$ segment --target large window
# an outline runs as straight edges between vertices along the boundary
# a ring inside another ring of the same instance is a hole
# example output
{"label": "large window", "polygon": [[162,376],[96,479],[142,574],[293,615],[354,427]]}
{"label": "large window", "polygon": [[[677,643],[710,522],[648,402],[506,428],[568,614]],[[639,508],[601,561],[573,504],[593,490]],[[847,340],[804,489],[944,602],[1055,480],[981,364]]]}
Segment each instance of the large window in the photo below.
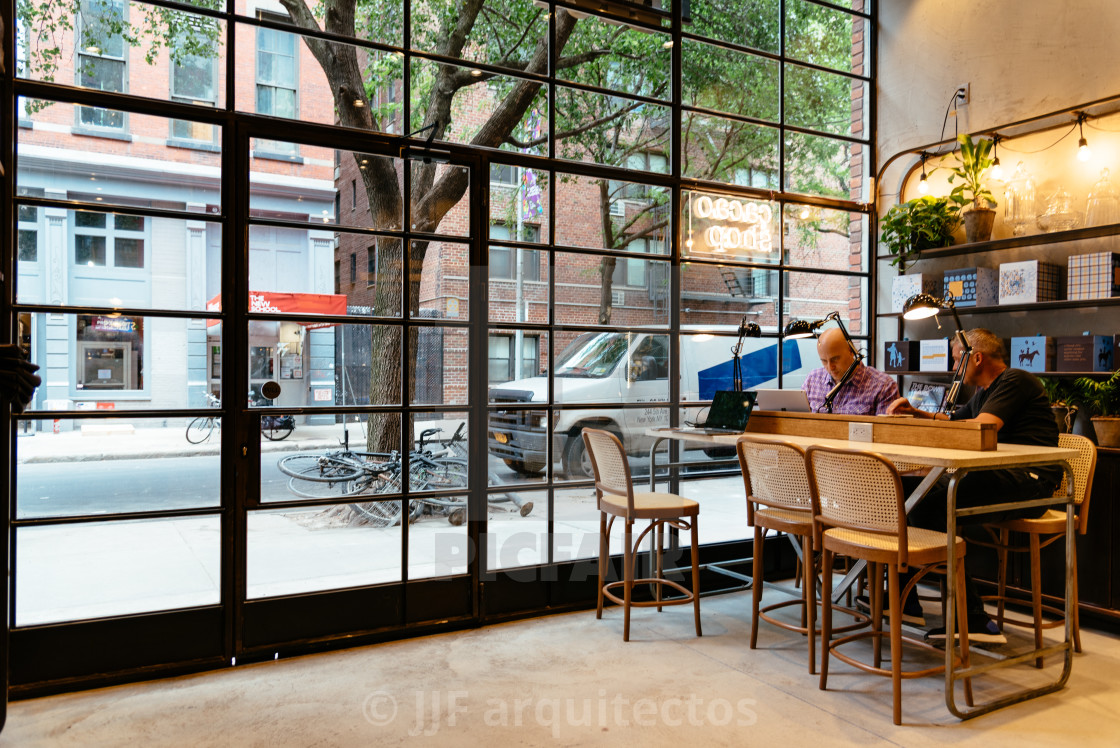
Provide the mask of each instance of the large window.
{"label": "large window", "polygon": [[[291,33],[260,27],[257,32],[256,77],[256,111],[261,114],[292,119],[298,118],[298,95],[299,79],[297,37]],[[273,153],[283,155],[295,155],[294,144],[270,140],[257,142],[257,153]],[[276,14],[262,12],[258,15],[263,20],[287,22],[289,18]]]}
{"label": "large window", "polygon": [[518,369],[517,342],[519,336],[506,334],[491,334],[488,340],[488,384],[497,384],[535,376],[539,373],[539,360],[540,338],[536,335],[520,335],[520,369]]}
{"label": "large window", "polygon": [[74,261],[77,266],[131,268],[145,268],[145,217],[85,211],[76,211],[74,233]]}
{"label": "large window", "polygon": [[[170,94],[173,101],[212,107],[217,104],[217,58],[213,55],[178,54],[173,56],[171,65]],[[172,138],[201,143],[213,143],[216,138],[216,128],[209,124],[182,120],[172,120]]]}
{"label": "large window", "polygon": [[[104,91],[123,92],[127,90],[127,50],[121,30],[126,23],[126,4],[121,0],[84,0],[79,7],[77,23],[77,82],[80,86]],[[78,124],[82,127],[120,130],[124,128],[124,114],[119,111],[89,107],[78,107]]]}
{"label": "large window", "polygon": [[[540,254],[537,250],[521,249],[491,245],[489,249],[490,265],[490,278],[495,279],[517,279],[518,261],[520,263],[521,280],[540,281]],[[532,224],[522,224],[518,230],[516,226],[511,233],[511,226],[500,224],[490,224],[490,238],[505,241],[518,241],[539,242],[540,227]]]}

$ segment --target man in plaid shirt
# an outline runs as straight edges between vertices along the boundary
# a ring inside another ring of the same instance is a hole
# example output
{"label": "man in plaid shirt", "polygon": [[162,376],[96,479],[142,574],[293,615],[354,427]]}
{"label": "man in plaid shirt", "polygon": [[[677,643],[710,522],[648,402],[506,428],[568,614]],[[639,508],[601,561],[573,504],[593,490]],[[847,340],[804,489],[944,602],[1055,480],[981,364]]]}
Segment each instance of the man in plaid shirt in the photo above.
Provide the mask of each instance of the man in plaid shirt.
{"label": "man in plaid shirt", "polygon": [[[885,415],[889,404],[900,396],[897,385],[892,377],[860,362],[856,368],[850,380],[840,388],[833,402],[833,412],[840,414],[863,415]],[[814,411],[821,410],[827,394],[843,376],[856,358],[840,328],[830,328],[820,335],[817,345],[818,353],[823,367],[810,373],[802,387]]]}

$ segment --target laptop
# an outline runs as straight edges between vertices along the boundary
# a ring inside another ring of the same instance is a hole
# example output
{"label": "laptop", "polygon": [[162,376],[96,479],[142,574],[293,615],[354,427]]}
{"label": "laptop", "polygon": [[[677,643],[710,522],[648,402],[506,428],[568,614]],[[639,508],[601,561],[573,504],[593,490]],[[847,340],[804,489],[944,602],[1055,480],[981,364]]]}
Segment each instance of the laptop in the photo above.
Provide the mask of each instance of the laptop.
{"label": "laptop", "polygon": [[803,412],[811,412],[811,408],[806,394],[800,389],[757,389],[756,394],[756,404],[759,410],[772,411]]}
{"label": "laptop", "polygon": [[715,391],[713,401],[708,411],[707,419],[702,423],[692,424],[695,429],[704,433],[717,434],[744,433],[755,402],[755,393],[750,391],[743,392],[733,391]]}

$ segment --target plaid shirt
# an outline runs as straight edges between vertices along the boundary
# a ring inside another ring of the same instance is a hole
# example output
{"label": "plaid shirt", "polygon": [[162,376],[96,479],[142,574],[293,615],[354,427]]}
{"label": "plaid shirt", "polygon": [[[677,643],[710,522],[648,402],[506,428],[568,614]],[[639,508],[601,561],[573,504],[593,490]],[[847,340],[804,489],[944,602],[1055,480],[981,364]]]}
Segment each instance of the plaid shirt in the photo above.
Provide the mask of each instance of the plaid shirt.
{"label": "plaid shirt", "polygon": [[[839,414],[862,415],[880,415],[885,414],[890,403],[900,396],[897,385],[891,376],[860,363],[849,382],[839,390],[833,402],[833,412]],[[822,367],[811,372],[802,386],[814,411],[820,410],[827,394],[835,384],[827,369]]]}

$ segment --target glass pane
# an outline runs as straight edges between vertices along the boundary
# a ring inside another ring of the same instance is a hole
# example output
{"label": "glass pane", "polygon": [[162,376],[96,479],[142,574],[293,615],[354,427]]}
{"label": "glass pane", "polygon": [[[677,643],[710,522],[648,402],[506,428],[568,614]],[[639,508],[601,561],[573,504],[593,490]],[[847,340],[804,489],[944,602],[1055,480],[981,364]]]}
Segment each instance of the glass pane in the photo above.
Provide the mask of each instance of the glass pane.
{"label": "glass pane", "polygon": [[382,527],[363,525],[349,526],[331,513],[346,506],[339,507],[253,511],[248,514],[247,597],[251,599],[401,581],[402,530],[399,524]]}
{"label": "glass pane", "polygon": [[[525,168],[493,162],[490,167],[489,193],[490,199],[490,238],[549,244],[550,173],[543,170]],[[498,226],[505,227],[505,236],[498,235],[493,229]]]}
{"label": "glass pane", "polygon": [[548,255],[545,251],[536,249],[500,247],[492,245],[489,249],[489,317],[491,321],[506,321],[547,323],[549,307],[548,288]]}
{"label": "glass pane", "polygon": [[[128,419],[65,419],[57,422],[29,419],[20,422],[20,433],[35,437],[16,441],[16,518],[24,519],[212,507],[220,504],[219,483],[220,459],[217,452],[220,418],[216,417],[204,426],[191,417],[157,420],[132,417]],[[212,430],[213,440],[192,438],[197,435],[209,436]]]}
{"label": "glass pane", "polygon": [[778,129],[696,113],[687,112],[682,114],[682,176],[734,184],[752,184],[749,178],[754,171],[776,175],[778,171]]}
{"label": "glass pane", "polygon": [[123,615],[220,603],[220,516],[202,516],[189,518],[99,522],[18,528],[15,532],[15,622],[17,626]]}
{"label": "glass pane", "polygon": [[548,358],[548,335],[545,331],[500,329],[489,330],[488,337],[488,385],[492,388],[516,388],[523,385],[530,389],[540,388],[540,396],[545,393],[544,380],[539,378],[545,372]]}
{"label": "glass pane", "polygon": [[419,268],[411,273],[412,278],[419,281],[419,297],[414,302],[410,316],[414,318],[434,318],[464,321],[469,320],[469,253],[470,245],[462,243],[447,241],[412,241],[412,262]]}
{"label": "glass pane", "polygon": [[[625,93],[668,100],[671,95],[671,77],[670,73],[672,41],[668,35],[627,26],[589,14],[577,22],[561,47],[557,78],[564,80]],[[561,115],[557,131],[566,131]]]}
{"label": "glass pane", "polygon": [[[338,211],[334,219],[340,226],[346,226],[380,230],[399,231],[403,223],[403,163],[401,159],[366,153],[347,151],[336,151],[337,175],[335,182],[337,186]],[[264,194],[251,197],[251,209],[267,209],[262,201],[266,198]],[[317,194],[309,189],[307,194],[303,195],[304,201]],[[306,220],[314,220],[314,213],[307,211],[311,217]],[[296,218],[283,217],[289,220],[303,220]],[[370,205],[377,206],[376,210],[370,210]],[[318,195],[319,200],[327,197]]]}
{"label": "glass pane", "polygon": [[777,303],[779,272],[774,270],[727,265],[694,263],[683,263],[681,268],[682,296],[682,324],[710,326],[720,325],[737,327],[742,319],[759,324],[767,332],[777,332]]}
{"label": "glass pane", "polygon": [[668,307],[664,302],[670,268],[667,261],[570,253],[556,253],[555,260],[556,283],[565,285],[565,294],[554,303],[554,317],[557,324],[600,325],[668,325]]}
{"label": "glass pane", "polygon": [[844,199],[858,199],[866,182],[866,166],[858,156],[863,146],[829,138],[792,132],[786,132],[786,175],[789,191],[797,193],[819,195]]}
{"label": "glass pane", "polygon": [[839,135],[862,135],[864,118],[863,110],[865,83],[842,76],[788,64],[785,68],[785,120],[787,124]]}
{"label": "glass pane", "polygon": [[[684,192],[682,196],[682,255],[687,257],[775,264],[780,261],[780,240],[778,232],[778,204],[774,202],[712,193]],[[734,295],[740,295],[733,283],[728,283],[728,290]]]}
{"label": "glass pane", "polygon": [[467,402],[469,336],[467,328],[418,326],[415,338],[410,345],[409,381],[411,396],[410,401],[415,404],[463,404]]}
{"label": "glass pane", "polygon": [[[557,193],[557,244],[580,247],[612,249],[663,255],[668,254],[668,237],[670,189],[664,187],[621,180],[603,180],[561,173]],[[650,153],[634,153],[629,161],[634,166],[661,168],[665,162],[664,156]]]}
{"label": "glass pane", "polygon": [[[272,321],[254,320],[249,323],[250,348],[249,352],[251,407],[328,407],[359,404],[395,404],[400,402],[400,328],[379,325],[345,324],[320,325],[283,320]],[[280,385],[280,395],[268,400],[259,393],[268,380]]]}
{"label": "glass pane", "polygon": [[786,0],[785,54],[791,58],[846,72],[861,73],[863,69],[863,41],[866,35],[867,23],[864,19],[841,11],[801,0]]}
{"label": "glass pane", "polygon": [[790,285],[787,297],[789,308],[787,322],[793,319],[820,320],[833,311],[838,312],[850,334],[855,336],[867,334],[866,320],[868,315],[867,278],[858,276],[824,275],[810,273],[790,272],[786,281]]}
{"label": "glass pane", "polygon": [[[490,495],[486,541],[487,545],[486,569],[491,570],[540,565],[547,561],[549,536],[547,532],[548,491],[520,491],[518,492],[494,493]],[[532,575],[526,581],[537,581]]]}
{"label": "glass pane", "polygon": [[409,212],[410,230],[454,236],[470,236],[471,209],[469,200],[470,170],[464,166],[431,162],[416,159],[411,161],[413,194],[423,194],[422,198],[412,201]]}
{"label": "glass pane", "polygon": [[[208,342],[221,347],[220,325],[206,326],[206,320],[128,316],[107,312],[103,314],[29,314],[22,333],[30,345],[30,360],[40,366],[39,374],[45,382],[36,391],[28,410],[117,410],[195,408],[209,407],[206,392],[221,392],[217,374],[211,378],[208,362]],[[81,432],[83,422],[61,418],[56,428],[62,433]],[[166,426],[183,433],[189,419]],[[132,422],[139,434],[147,426]],[[37,428],[51,429],[51,424],[37,424]],[[109,442],[119,445],[125,440],[113,440]],[[87,433],[101,433],[92,428]],[[187,449],[186,441],[178,440]]]}
{"label": "glass pane", "polygon": [[[548,9],[528,0],[485,0],[477,3],[476,15],[468,28],[466,42],[459,53],[461,59],[486,63],[491,65],[523,69],[538,47],[547,48]],[[460,12],[455,6],[442,2],[424,2],[412,2],[412,17],[410,47],[419,51],[447,54],[447,30],[458,21]],[[396,8],[389,8],[388,15],[399,12]]]}
{"label": "glass pane", "polygon": [[[225,20],[177,9],[158,7],[139,2],[114,2],[110,0],[86,0],[77,19],[72,18],[74,5],[23,3],[17,7],[17,18],[25,33],[21,35],[21,63],[16,70],[20,77],[110,91],[121,91],[141,96],[209,107],[224,106]],[[82,124],[118,127],[124,122],[111,123],[103,119],[106,110],[88,108],[90,119],[83,117]],[[75,19],[80,37],[77,54],[59,50],[73,50]],[[178,75],[168,75],[168,68],[176,69]],[[212,8],[214,3],[198,3]]]}
{"label": "glass pane", "polygon": [[739,51],[684,39],[682,50],[682,104],[777,122],[779,118],[780,75],[777,61],[744,53]]}
{"label": "glass pane", "polygon": [[[540,83],[523,79],[486,73],[479,70],[415,59],[412,64],[411,90],[412,94],[410,132],[439,141],[461,143],[509,151],[548,155],[548,106],[546,89]],[[430,127],[430,107],[439,104],[436,92],[445,90],[448,86],[455,90],[450,104],[450,121],[439,120],[436,127]],[[500,107],[523,96],[528,98],[517,105],[512,123],[506,121],[511,111]]]}
{"label": "glass pane", "polygon": [[606,95],[558,86],[556,88],[556,153],[559,158],[588,163],[641,169],[649,172],[665,174],[669,173],[667,158],[645,160],[642,167],[634,166],[630,157],[650,153],[664,157],[670,151],[670,107],[641,103],[616,95]]}
{"label": "glass pane", "polygon": [[[696,333],[681,336],[682,386],[681,402],[711,401],[717,390],[733,389],[734,361],[733,350],[739,340],[735,330],[722,325],[710,328],[720,333]],[[759,338],[743,338],[739,353],[743,385],[744,389],[778,388],[779,355],[782,359],[780,369],[783,375],[806,373],[819,366],[814,339],[779,340],[776,336]],[[692,418],[704,415],[691,410],[685,417]],[[790,387],[788,381],[781,386]]]}
{"label": "glass pane", "polygon": [[778,54],[781,43],[781,0],[693,0],[690,4],[692,12],[692,22],[687,31],[705,37]]}
{"label": "glass pane", "polygon": [[867,234],[867,214],[847,212],[813,206],[788,204],[785,208],[785,234],[784,241],[788,263],[795,266],[858,271],[865,271],[867,267],[864,238]]}

